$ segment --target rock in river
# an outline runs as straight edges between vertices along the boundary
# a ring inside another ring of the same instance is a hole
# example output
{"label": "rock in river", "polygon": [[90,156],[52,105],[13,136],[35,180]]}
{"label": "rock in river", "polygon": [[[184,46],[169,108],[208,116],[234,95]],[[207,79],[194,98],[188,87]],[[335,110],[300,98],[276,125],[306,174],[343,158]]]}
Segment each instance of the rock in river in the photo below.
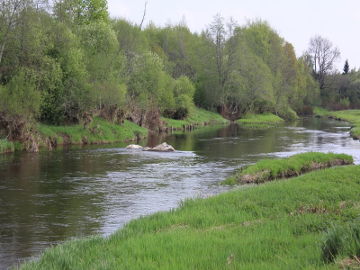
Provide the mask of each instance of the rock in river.
{"label": "rock in river", "polygon": [[139,145],[132,144],[130,145],[129,145],[125,148],[127,149],[131,149],[142,150],[143,148],[143,147]]}
{"label": "rock in river", "polygon": [[144,149],[144,151],[148,151],[165,152],[173,152],[175,151],[174,147],[170,145],[165,142],[155,147],[148,149]]}

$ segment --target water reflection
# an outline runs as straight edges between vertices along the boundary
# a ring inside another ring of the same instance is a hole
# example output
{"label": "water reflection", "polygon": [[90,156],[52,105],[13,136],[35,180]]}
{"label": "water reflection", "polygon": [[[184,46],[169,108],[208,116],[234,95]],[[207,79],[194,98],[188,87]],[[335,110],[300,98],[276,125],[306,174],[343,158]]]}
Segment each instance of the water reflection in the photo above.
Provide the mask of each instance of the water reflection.
{"label": "water reflection", "polygon": [[356,162],[360,162],[360,144],[349,137],[347,124],[330,120],[314,119],[305,119],[289,126],[265,130],[245,130],[236,125],[225,127],[208,127],[188,133],[180,133],[165,137],[154,136],[142,144],[154,145],[165,140],[180,151],[173,153],[158,153],[124,150],[124,144],[103,146],[80,147],[36,154],[22,154],[0,155],[0,269],[5,268],[16,263],[21,259],[36,255],[46,247],[70,238],[97,234],[108,235],[133,218],[176,207],[184,198],[215,194],[226,189],[217,184],[237,167],[254,162],[262,158],[277,156],[281,157],[304,151],[342,152],[354,155]]}

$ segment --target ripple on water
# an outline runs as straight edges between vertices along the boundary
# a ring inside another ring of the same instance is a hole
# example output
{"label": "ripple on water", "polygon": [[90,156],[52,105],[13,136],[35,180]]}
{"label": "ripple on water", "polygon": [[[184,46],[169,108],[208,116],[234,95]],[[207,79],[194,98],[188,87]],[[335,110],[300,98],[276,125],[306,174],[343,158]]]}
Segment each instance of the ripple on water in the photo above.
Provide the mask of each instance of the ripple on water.
{"label": "ripple on water", "polygon": [[356,164],[360,164],[360,143],[351,139],[348,135],[348,125],[335,121],[330,121],[326,120],[305,120],[296,127],[282,127],[266,130],[245,130],[227,127],[195,133],[187,133],[181,136],[171,135],[165,140],[181,151],[170,153],[131,151],[118,146],[105,146],[41,153],[37,155],[25,154],[2,157],[0,161],[0,204],[0,224],[2,231],[0,238],[0,265],[10,266],[19,260],[36,255],[46,247],[74,237],[96,234],[109,235],[132,219],[159,211],[164,211],[177,207],[185,198],[206,197],[228,189],[218,184],[237,168],[268,157],[286,157],[298,153],[312,151],[343,153],[354,155]]}

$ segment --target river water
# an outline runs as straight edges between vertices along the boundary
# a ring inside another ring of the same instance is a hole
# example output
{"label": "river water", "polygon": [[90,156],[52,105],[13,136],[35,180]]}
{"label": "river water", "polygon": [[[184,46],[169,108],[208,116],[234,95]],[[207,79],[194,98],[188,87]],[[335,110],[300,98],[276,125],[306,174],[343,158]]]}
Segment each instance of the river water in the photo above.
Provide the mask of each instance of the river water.
{"label": "river water", "polygon": [[174,146],[178,151],[174,153],[157,153],[128,150],[124,149],[124,144],[101,146],[76,147],[48,152],[0,155],[0,269],[6,269],[24,260],[36,256],[47,247],[69,239],[97,234],[108,235],[121,227],[132,219],[159,211],[165,211],[178,206],[180,202],[186,198],[204,197],[224,191],[228,188],[219,185],[235,168],[255,162],[260,159],[272,157],[284,157],[300,152],[313,151],[347,153],[354,156],[356,163],[360,163],[360,143],[349,137],[349,124],[327,119],[308,118],[288,126],[264,130],[244,130],[235,125],[224,127],[206,127],[187,133],[175,134],[161,138],[151,138],[146,142],[140,143],[153,145],[165,141]]}

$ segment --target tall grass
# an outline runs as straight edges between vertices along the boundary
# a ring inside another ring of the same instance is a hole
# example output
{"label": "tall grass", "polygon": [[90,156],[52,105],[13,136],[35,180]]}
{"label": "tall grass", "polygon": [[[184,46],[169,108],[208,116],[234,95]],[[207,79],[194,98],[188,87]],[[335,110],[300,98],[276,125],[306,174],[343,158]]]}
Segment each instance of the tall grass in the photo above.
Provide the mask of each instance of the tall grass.
{"label": "tall grass", "polygon": [[276,115],[269,113],[265,113],[267,114],[248,114],[246,115],[242,118],[236,121],[241,126],[247,128],[252,128],[257,129],[268,128],[278,126],[284,123],[285,122],[283,119]]}
{"label": "tall grass", "polygon": [[[360,259],[360,218],[346,224],[335,226],[330,228],[324,238],[322,245],[322,257],[324,261],[328,263],[333,262],[338,258],[355,258],[358,260]],[[358,269],[360,267],[360,261],[358,261]]]}
{"label": "tall grass", "polygon": [[329,227],[346,224],[360,215],[360,203],[360,166],[348,166],[328,169],[309,173],[288,181],[276,181],[253,187],[234,190],[208,199],[193,199],[183,202],[180,208],[167,212],[159,213],[132,221],[122,229],[107,238],[97,237],[72,241],[47,250],[39,259],[20,266],[21,270],[46,269],[213,269],[339,269],[338,265],[325,263],[323,259],[322,240]]}

